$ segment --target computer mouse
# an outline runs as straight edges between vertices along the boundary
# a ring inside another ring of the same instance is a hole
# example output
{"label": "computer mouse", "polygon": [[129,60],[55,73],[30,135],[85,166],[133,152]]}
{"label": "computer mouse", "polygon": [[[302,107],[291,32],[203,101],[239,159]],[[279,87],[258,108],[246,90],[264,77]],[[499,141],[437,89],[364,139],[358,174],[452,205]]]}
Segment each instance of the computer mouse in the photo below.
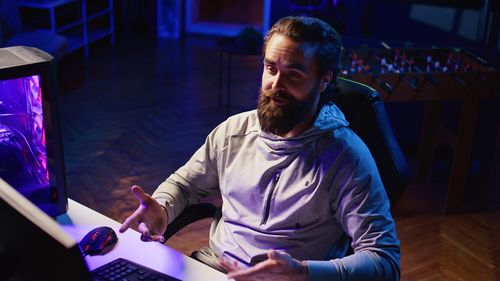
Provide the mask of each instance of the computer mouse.
{"label": "computer mouse", "polygon": [[114,248],[118,240],[118,238],[115,232],[112,228],[105,226],[94,229],[88,232],[85,236],[79,243],[79,245],[84,255],[103,255],[107,253]]}

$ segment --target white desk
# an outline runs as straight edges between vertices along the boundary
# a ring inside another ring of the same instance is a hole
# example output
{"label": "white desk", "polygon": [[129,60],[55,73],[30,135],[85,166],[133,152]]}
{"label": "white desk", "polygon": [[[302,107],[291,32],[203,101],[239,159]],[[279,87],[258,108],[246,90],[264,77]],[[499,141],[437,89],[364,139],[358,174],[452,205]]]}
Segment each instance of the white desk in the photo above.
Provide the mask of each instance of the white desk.
{"label": "white desk", "polygon": [[101,226],[108,226],[116,231],[118,238],[118,242],[114,249],[105,255],[101,256],[87,256],[85,259],[90,269],[92,270],[108,262],[120,257],[133,261],[185,281],[212,280],[210,281],[228,280],[225,274],[219,272],[168,247],[160,243],[152,242],[141,242],[139,233],[131,229],[128,230],[124,233],[119,233],[118,230],[121,224],[79,203],[69,199],[69,207],[67,213],[57,218],[57,222],[61,225],[65,232],[77,241],[80,241],[88,231]]}

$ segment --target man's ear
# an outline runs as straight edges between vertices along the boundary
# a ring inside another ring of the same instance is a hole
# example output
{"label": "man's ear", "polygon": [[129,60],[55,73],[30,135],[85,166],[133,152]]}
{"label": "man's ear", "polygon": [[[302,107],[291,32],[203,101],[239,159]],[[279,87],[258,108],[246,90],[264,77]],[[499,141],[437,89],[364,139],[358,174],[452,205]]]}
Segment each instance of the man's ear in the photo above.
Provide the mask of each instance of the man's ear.
{"label": "man's ear", "polygon": [[332,71],[328,71],[328,72],[321,76],[320,81],[320,83],[319,88],[320,92],[324,92],[332,81],[333,77],[333,73]]}

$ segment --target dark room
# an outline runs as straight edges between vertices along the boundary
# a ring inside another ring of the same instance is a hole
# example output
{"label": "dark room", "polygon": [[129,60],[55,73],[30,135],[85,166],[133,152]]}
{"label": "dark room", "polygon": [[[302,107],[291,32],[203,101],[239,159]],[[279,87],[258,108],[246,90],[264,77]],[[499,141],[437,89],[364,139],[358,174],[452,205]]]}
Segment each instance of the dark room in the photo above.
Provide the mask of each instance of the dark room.
{"label": "dark room", "polygon": [[429,280],[500,281],[500,1],[483,0],[469,1],[385,0],[0,0],[0,220],[4,222],[0,236],[0,280],[236,280],[393,280],[412,281]]}

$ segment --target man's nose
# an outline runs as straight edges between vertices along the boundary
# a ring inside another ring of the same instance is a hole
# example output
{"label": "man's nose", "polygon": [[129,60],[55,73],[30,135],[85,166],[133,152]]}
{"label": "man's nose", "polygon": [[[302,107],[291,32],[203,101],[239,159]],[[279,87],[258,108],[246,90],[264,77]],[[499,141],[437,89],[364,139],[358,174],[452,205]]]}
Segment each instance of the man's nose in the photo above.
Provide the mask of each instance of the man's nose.
{"label": "man's nose", "polygon": [[284,75],[283,75],[279,72],[273,77],[274,79],[272,83],[272,89],[276,90],[280,89],[284,89]]}

